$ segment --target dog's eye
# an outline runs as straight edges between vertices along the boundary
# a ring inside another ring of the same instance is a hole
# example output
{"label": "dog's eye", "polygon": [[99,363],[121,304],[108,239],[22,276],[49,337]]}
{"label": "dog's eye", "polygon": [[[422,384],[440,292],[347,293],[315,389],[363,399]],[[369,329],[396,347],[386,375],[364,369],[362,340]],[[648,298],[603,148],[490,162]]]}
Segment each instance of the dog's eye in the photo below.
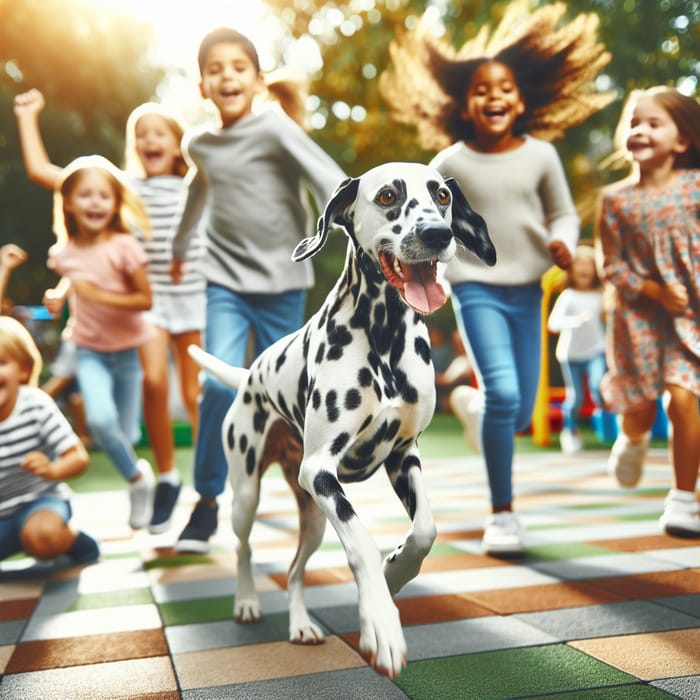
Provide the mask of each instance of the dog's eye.
{"label": "dog's eye", "polygon": [[396,202],[397,198],[396,194],[393,189],[388,188],[380,190],[376,197],[376,201],[380,204],[384,206],[388,206],[392,205]]}
{"label": "dog's eye", "polygon": [[436,199],[439,205],[446,205],[450,202],[451,198],[450,189],[442,187],[437,190],[436,195]]}

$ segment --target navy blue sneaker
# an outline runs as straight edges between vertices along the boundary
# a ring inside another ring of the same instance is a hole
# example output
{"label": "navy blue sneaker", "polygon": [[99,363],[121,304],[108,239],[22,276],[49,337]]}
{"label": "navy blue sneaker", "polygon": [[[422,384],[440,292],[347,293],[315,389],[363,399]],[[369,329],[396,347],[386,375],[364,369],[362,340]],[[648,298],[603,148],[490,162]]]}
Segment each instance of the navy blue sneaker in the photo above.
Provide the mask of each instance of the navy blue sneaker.
{"label": "navy blue sneaker", "polygon": [[206,554],[210,550],[209,539],[216,531],[218,516],[218,504],[205,502],[201,499],[196,505],[191,515],[188,523],[180,535],[174,549],[180,553],[184,552]]}
{"label": "navy blue sneaker", "polygon": [[174,509],[180,494],[181,488],[181,483],[175,484],[163,481],[159,481],[156,485],[153,508],[153,514],[149,526],[149,532],[152,534],[158,534],[166,531],[170,526]]}
{"label": "navy blue sneaker", "polygon": [[97,560],[100,555],[99,547],[97,542],[83,531],[79,531],[73,544],[66,554],[69,559],[71,564],[76,565],[81,565],[91,563]]}

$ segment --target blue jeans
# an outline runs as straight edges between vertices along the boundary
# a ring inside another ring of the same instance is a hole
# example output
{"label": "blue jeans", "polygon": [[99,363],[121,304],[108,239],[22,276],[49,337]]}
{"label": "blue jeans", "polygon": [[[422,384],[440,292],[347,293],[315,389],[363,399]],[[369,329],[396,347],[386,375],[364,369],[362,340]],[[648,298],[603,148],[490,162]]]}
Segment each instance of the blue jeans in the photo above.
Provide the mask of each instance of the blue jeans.
{"label": "blue jeans", "polygon": [[[279,294],[239,294],[219,285],[209,284],[207,290],[205,349],[211,354],[234,366],[243,367],[246,361],[249,332],[253,331],[255,342],[254,353],[256,357],[266,348],[279,339],[296,330],[303,324],[306,290],[295,290]],[[199,427],[194,456],[194,487],[201,496],[212,498],[221,494],[225,487],[228,469],[223,449],[221,429],[224,418],[235,396],[235,392],[217,381],[205,373],[199,407]]]}
{"label": "blue jeans", "polygon": [[21,532],[29,517],[34,513],[41,510],[46,510],[54,512],[61,517],[64,523],[68,523],[72,514],[71,504],[62,498],[50,495],[40,496],[35,500],[20,507],[14,514],[0,518],[0,561],[19,552],[23,551],[22,543],[20,538]]}
{"label": "blue jeans", "polygon": [[562,412],[563,427],[573,432],[577,431],[577,422],[580,416],[580,411],[585,394],[584,387],[584,379],[587,378],[589,392],[593,401],[598,409],[603,405],[599,389],[600,382],[606,370],[606,363],[605,354],[601,353],[587,360],[579,361],[560,361],[560,366],[566,390],[565,399],[561,406]]}
{"label": "blue jeans", "polygon": [[482,448],[487,470],[492,504],[496,506],[510,505],[512,501],[512,467],[515,433],[526,429],[530,423],[538,386],[541,342],[541,286],[539,282],[531,285],[506,286],[466,283],[454,285],[452,289],[452,300],[457,322],[465,344],[472,358],[485,399],[482,433]]}
{"label": "blue jeans", "polygon": [[137,348],[113,352],[100,352],[79,346],[77,373],[79,387],[83,397],[88,428],[97,445],[104,451],[125,479],[129,481],[138,475],[137,458],[132,445],[139,441],[142,389],[142,372]]}

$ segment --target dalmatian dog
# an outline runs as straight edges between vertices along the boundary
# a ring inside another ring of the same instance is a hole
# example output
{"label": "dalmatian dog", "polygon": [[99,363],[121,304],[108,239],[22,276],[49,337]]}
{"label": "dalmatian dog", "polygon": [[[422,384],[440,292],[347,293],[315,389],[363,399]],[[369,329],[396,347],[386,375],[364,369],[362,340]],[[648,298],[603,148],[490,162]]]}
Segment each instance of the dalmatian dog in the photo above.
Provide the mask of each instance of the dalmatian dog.
{"label": "dalmatian dog", "polygon": [[[438,263],[447,263],[456,255],[475,255],[490,266],[496,262],[496,253],[482,217],[472,210],[454,179],[444,179],[438,172],[418,163],[388,163],[341,183],[324,210],[315,236],[302,240],[292,254],[298,262],[320,251],[332,229],[343,229],[349,239],[344,271],[318,312],[298,331],[273,344],[254,361],[250,369],[234,368],[193,346],[189,351],[206,371],[239,391],[221,427],[233,491],[233,528],[239,542],[234,617],[239,622],[258,622],[261,612],[253,576],[249,538],[259,500],[260,480],[269,463],[280,463],[299,507],[299,544],[288,574],[290,641],[302,644],[322,643],[324,634],[309,616],[303,597],[304,573],[308,559],[319,546],[329,520],[343,546],[358,589],[361,652],[377,672],[395,679],[406,664],[406,644],[393,595],[417,575],[437,533],[423,483],[417,438],[430,422],[435,408],[434,370],[424,317],[446,303],[447,295],[436,276]],[[412,524],[405,540],[384,558],[347,497],[342,484],[368,479],[382,465]]]}

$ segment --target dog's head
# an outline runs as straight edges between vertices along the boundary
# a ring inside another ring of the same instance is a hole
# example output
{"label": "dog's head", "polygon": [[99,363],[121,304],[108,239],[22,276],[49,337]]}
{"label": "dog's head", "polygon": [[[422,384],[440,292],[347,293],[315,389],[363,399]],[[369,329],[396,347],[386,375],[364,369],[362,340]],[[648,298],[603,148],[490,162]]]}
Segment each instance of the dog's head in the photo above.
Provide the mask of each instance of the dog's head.
{"label": "dog's head", "polygon": [[444,304],[448,297],[436,277],[438,263],[448,263],[459,251],[469,250],[489,266],[496,263],[496,252],[482,217],[472,209],[454,179],[442,177],[437,171],[419,163],[387,163],[370,170],[359,178],[351,178],[340,184],[318,221],[317,234],[300,242],[291,256],[297,262],[313,255],[325,244],[330,228],[342,227],[352,241],[357,255],[362,251],[373,260],[391,285],[396,288],[405,302],[419,312],[430,313]]}

